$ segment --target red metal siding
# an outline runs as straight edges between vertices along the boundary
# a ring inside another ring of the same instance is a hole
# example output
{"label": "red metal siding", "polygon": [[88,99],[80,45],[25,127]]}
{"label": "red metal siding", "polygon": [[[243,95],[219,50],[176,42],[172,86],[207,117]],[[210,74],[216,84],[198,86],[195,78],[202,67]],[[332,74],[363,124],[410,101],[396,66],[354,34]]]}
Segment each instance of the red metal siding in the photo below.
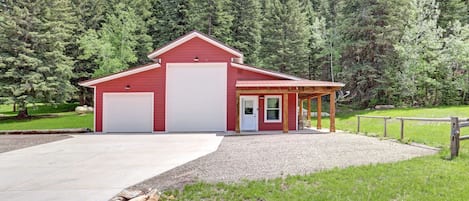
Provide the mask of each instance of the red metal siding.
{"label": "red metal siding", "polygon": [[199,62],[231,62],[231,58],[235,56],[203,40],[199,38],[194,38],[184,43],[169,51],[159,56],[162,60],[163,63],[184,62],[194,62],[194,58],[198,56]]}
{"label": "red metal siding", "polygon": [[[259,129],[260,130],[268,131],[269,130],[282,130],[283,128],[283,124],[281,123],[265,123],[264,120],[264,100],[266,99],[259,99]],[[289,126],[289,130],[296,130],[296,109],[297,111],[296,104],[297,100],[296,99],[296,94],[292,93],[291,92],[288,96],[289,110],[288,108],[289,114],[288,112]],[[283,95],[282,98],[282,105],[285,103],[283,97]],[[283,94],[276,94],[281,95]]]}
{"label": "red metal siding", "polygon": [[[154,106],[155,110],[154,115],[154,131],[165,131],[165,111],[166,77],[166,63],[187,63],[194,62],[194,58],[197,57],[200,63],[205,62],[226,62],[228,66],[227,74],[227,130],[235,131],[236,113],[236,80],[278,80],[279,78],[236,68],[230,66],[233,55],[199,38],[195,38],[159,56],[162,62],[161,67],[157,69],[147,71],[102,83],[96,85],[96,101],[95,105],[96,109],[96,132],[102,132],[102,97],[104,92],[154,92]],[[282,123],[264,123],[263,118],[263,100],[259,100],[259,130],[282,130]],[[289,130],[296,130],[296,94],[289,94]],[[126,85],[132,86],[129,90],[124,89]]]}
{"label": "red metal siding", "polygon": [[[102,132],[102,113],[103,93],[110,92],[154,92],[154,106],[155,110],[154,115],[154,131],[164,131],[164,123],[165,119],[164,112],[164,98],[165,94],[162,90],[165,80],[165,74],[164,69],[158,68],[128,76],[105,82],[96,85],[96,101],[95,105],[96,109],[96,125],[95,132]],[[125,89],[126,85],[130,85],[130,89]]]}
{"label": "red metal siding", "polygon": [[[271,76],[253,72],[241,69],[235,68],[230,66],[228,70],[227,99],[227,130],[233,131],[235,130],[236,116],[236,81],[239,80],[275,80],[279,78]],[[260,126],[258,130],[262,130]],[[282,128],[280,126],[280,131]],[[296,126],[293,128],[296,129]]]}

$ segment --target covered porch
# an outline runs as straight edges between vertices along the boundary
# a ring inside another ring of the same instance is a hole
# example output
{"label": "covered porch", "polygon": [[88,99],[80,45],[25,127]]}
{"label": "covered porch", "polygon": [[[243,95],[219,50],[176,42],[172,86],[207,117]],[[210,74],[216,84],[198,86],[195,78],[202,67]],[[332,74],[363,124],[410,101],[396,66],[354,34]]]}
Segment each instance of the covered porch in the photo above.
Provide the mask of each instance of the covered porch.
{"label": "covered porch", "polygon": [[[334,82],[304,80],[266,80],[246,81],[240,80],[236,82],[236,117],[235,132],[239,134],[242,130],[241,125],[242,117],[243,112],[241,108],[241,97],[245,95],[258,95],[262,96],[267,95],[275,95],[280,96],[283,100],[281,106],[281,112],[278,113],[281,115],[282,133],[289,133],[289,123],[294,120],[297,126],[296,128],[297,132],[300,128],[299,122],[304,118],[303,113],[303,109],[304,101],[307,101],[307,122],[311,122],[311,101],[317,98],[317,130],[322,128],[321,118],[322,108],[322,96],[329,96],[330,108],[329,112],[330,116],[330,132],[335,132],[335,113],[336,91],[340,90],[345,84]],[[290,94],[295,94],[296,98],[293,103],[289,98]],[[291,109],[290,104],[296,104],[296,111]],[[288,118],[292,116],[291,112],[297,117],[294,119]]]}

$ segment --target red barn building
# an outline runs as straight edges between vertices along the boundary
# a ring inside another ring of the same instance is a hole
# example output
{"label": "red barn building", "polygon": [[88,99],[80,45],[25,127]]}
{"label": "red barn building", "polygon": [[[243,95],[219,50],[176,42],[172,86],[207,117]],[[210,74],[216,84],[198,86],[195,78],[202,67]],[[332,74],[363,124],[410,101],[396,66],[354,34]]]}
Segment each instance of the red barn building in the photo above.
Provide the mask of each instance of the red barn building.
{"label": "red barn building", "polygon": [[[125,71],[99,78],[80,82],[81,86],[94,88],[95,108],[95,132],[196,132],[211,131],[218,132],[237,131],[262,131],[277,130],[285,132],[292,130],[298,130],[298,124],[302,114],[298,108],[302,101],[317,97],[319,106],[321,96],[330,95],[331,105],[330,110],[331,125],[330,130],[334,133],[335,103],[335,92],[344,85],[340,83],[307,80],[282,73],[266,70],[243,64],[243,54],[206,35],[194,31],[152,52],[148,56],[154,63],[129,69]],[[318,118],[318,128],[322,127]]]}

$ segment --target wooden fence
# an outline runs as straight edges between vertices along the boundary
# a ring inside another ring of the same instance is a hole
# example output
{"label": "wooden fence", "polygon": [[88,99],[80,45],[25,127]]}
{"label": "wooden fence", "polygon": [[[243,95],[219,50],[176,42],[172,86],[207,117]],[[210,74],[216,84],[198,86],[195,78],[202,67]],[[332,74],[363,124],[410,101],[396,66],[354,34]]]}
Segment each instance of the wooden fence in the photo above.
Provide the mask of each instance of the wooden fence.
{"label": "wooden fence", "polygon": [[[405,130],[404,123],[406,121],[414,121],[437,122],[451,122],[451,144],[450,142],[451,159],[459,155],[460,141],[463,140],[469,140],[469,134],[461,136],[460,130],[465,127],[469,127],[469,118],[460,118],[456,117],[446,118],[429,118],[407,117],[396,117],[396,119],[400,121],[400,139],[403,140],[404,138],[404,128]],[[357,133],[361,132],[360,131],[360,118],[375,118],[384,120],[384,137],[388,136],[387,135],[387,120],[392,118],[388,116],[371,116],[357,115]]]}
{"label": "wooden fence", "polygon": [[451,142],[450,147],[451,155],[451,159],[458,156],[459,155],[460,141],[463,140],[468,140],[469,138],[469,134],[464,136],[461,136],[460,129],[464,127],[469,127],[469,119],[460,119],[457,117],[451,117]]}
{"label": "wooden fence", "polygon": [[384,137],[387,137],[387,120],[391,119],[391,117],[389,116],[371,116],[357,115],[357,133],[360,133],[360,118],[366,118],[383,119],[384,121]]}
{"label": "wooden fence", "polygon": [[449,122],[452,120],[449,118],[428,118],[410,117],[396,117],[396,119],[400,120],[400,140],[403,140],[404,138],[404,132],[405,126],[404,128],[404,123],[406,120],[411,121],[417,121],[434,122]]}

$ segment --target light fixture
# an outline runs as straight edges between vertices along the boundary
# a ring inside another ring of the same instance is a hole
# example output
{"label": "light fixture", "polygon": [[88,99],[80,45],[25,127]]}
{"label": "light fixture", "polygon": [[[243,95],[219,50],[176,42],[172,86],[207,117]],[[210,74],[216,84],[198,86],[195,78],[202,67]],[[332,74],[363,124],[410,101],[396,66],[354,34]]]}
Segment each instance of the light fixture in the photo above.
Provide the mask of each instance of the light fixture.
{"label": "light fixture", "polygon": [[198,56],[196,56],[193,61],[196,62],[200,61],[199,60]]}
{"label": "light fixture", "polygon": [[130,85],[126,85],[125,88],[127,90],[131,89],[131,86]]}

